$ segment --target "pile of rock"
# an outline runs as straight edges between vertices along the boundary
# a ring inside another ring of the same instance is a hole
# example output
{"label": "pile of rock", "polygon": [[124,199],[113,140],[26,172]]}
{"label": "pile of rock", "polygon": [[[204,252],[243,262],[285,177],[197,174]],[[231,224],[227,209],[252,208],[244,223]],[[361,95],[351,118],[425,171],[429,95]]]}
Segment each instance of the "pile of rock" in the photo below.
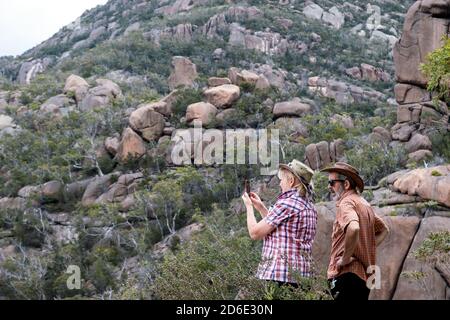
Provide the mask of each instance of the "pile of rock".
{"label": "pile of rock", "polygon": [[305,6],[303,10],[303,14],[308,18],[322,21],[329,25],[338,30],[344,25],[345,21],[345,16],[339,10],[335,5],[326,12],[322,7],[314,3],[308,4],[310,5]]}
{"label": "pile of rock", "polygon": [[312,92],[320,94],[321,96],[333,99],[340,104],[350,104],[356,102],[361,102],[365,100],[371,101],[377,103],[386,100],[386,96],[382,93],[374,90],[368,89],[364,89],[360,87],[354,85],[350,85],[343,82],[330,79],[321,78],[317,76],[308,78],[308,89]]}
{"label": "pile of rock", "polygon": [[427,54],[441,46],[441,37],[448,34],[448,24],[450,20],[447,13],[450,9],[450,4],[437,1],[422,0],[415,3],[407,12],[402,35],[399,41],[395,44],[394,53],[395,72],[397,83],[394,89],[396,99],[399,105],[397,111],[397,124],[393,126],[391,130],[393,140],[405,144],[410,158],[419,161],[430,155],[431,143],[427,135],[437,126],[447,127],[447,132],[450,131],[448,106],[444,101],[433,102],[430,94],[426,89],[428,81],[419,69],[421,63],[425,63]]}
{"label": "pile of rock", "polygon": [[[380,42],[393,47],[397,40],[397,31],[394,27],[390,27],[388,31],[386,26],[382,25],[382,20],[381,9],[379,6],[368,3],[367,6],[366,13],[370,15],[365,23],[358,24],[352,28],[350,32],[364,38],[368,36],[371,42]],[[361,15],[363,10],[362,8],[355,6],[349,4],[350,8],[356,11],[357,15]]]}
{"label": "pile of rock", "polygon": [[20,84],[25,85],[30,84],[33,79],[39,74],[45,71],[52,62],[51,58],[46,57],[46,58],[41,59],[37,59],[30,61],[25,62],[21,65],[18,76],[18,80]]}
{"label": "pile of rock", "polygon": [[357,66],[350,68],[346,69],[346,74],[356,79],[369,81],[373,82],[377,82],[379,81],[383,82],[387,82],[391,81],[391,77],[387,72],[368,64],[362,63],[359,67]]}
{"label": "pile of rock", "polygon": [[173,90],[178,87],[182,86],[183,87],[191,87],[191,88],[196,86],[195,81],[197,79],[198,75],[196,68],[196,65],[191,62],[188,58],[179,56],[172,57],[172,62],[173,70],[169,77],[168,81],[170,90]]}
{"label": "pile of rock", "polygon": [[310,144],[306,147],[305,152],[305,163],[310,166],[314,170],[321,169],[326,167],[335,162],[341,160],[344,155],[345,145],[344,141],[341,139],[337,139],[332,142],[322,141],[318,143]]}

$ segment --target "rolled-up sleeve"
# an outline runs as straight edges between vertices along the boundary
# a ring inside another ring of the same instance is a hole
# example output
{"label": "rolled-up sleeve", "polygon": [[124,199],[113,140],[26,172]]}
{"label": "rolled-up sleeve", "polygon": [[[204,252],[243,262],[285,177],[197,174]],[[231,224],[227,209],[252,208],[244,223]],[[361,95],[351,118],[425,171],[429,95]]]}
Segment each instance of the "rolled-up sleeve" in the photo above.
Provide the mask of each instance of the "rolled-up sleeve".
{"label": "rolled-up sleeve", "polygon": [[275,227],[277,227],[282,223],[288,219],[290,218],[292,210],[281,202],[280,203],[276,203],[271,209],[266,217],[264,218],[267,223]]}

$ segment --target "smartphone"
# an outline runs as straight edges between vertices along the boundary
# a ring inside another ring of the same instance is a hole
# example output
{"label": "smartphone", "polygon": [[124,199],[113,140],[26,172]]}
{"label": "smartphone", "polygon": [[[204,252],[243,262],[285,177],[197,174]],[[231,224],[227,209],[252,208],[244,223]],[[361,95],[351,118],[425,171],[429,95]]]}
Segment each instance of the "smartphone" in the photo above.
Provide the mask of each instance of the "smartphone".
{"label": "smartphone", "polygon": [[250,192],[250,184],[249,180],[245,179],[244,182],[244,188],[245,192],[247,192],[248,195]]}

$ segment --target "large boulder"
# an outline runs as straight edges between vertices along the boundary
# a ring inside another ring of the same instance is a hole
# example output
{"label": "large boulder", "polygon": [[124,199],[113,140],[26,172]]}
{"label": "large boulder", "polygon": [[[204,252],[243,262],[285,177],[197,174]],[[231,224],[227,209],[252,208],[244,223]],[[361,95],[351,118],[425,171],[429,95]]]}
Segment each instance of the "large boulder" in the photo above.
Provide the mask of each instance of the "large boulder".
{"label": "large boulder", "polygon": [[236,82],[237,85],[241,85],[245,84],[256,85],[257,81],[258,81],[259,77],[256,73],[246,70],[242,70],[241,72],[237,73]]}
{"label": "large boulder", "polygon": [[165,122],[163,115],[153,110],[152,105],[144,105],[131,113],[129,120],[130,127],[136,131],[141,133],[143,138],[148,141],[154,141],[161,137],[163,133]]}
{"label": "large boulder", "polygon": [[384,145],[388,145],[392,140],[392,137],[390,131],[385,128],[377,126],[378,127],[373,128],[372,132],[369,136],[369,140],[372,142],[380,142],[386,144]]}
{"label": "large boulder", "polygon": [[51,59],[47,58],[43,58],[45,59],[38,59],[30,61],[25,62],[21,65],[18,76],[18,80],[20,84],[25,85],[30,84],[33,79],[40,73],[44,72],[48,66],[51,62]]}
{"label": "large boulder", "polygon": [[208,86],[210,87],[214,87],[226,84],[231,84],[231,83],[230,79],[226,78],[212,77],[208,79]]}
{"label": "large boulder", "polygon": [[331,156],[330,152],[329,143],[325,141],[322,141],[316,144],[317,150],[318,151],[321,163],[321,167],[328,167],[332,160],[331,161]]}
{"label": "large boulder", "polygon": [[345,144],[342,139],[337,139],[330,143],[324,141],[314,144],[310,144],[306,146],[305,153],[305,162],[314,170],[323,168],[329,165],[330,163],[338,161],[344,157]]}
{"label": "large boulder", "polygon": [[225,14],[227,18],[233,21],[240,21],[255,20],[263,17],[264,13],[259,9],[258,8],[253,6],[249,7],[239,6],[232,6],[227,10]]}
{"label": "large boulder", "polygon": [[303,14],[310,19],[321,20],[323,15],[324,11],[320,6],[314,3],[307,5],[303,10]]}
{"label": "large boulder", "polygon": [[427,136],[419,134],[416,134],[412,136],[412,138],[406,143],[405,148],[408,153],[416,152],[415,151],[424,149],[427,150],[431,150],[432,148],[432,144],[430,140]]}
{"label": "large boulder", "polygon": [[394,91],[396,100],[398,103],[405,104],[417,103],[429,101],[431,100],[431,96],[429,92],[425,89],[409,84],[401,83],[395,84]]}
{"label": "large boulder", "polygon": [[141,158],[146,152],[146,146],[144,142],[140,136],[130,128],[126,128],[123,133],[121,142],[117,151],[116,158],[120,163],[124,163],[131,159]]}
{"label": "large boulder", "polygon": [[170,116],[172,113],[173,108],[179,97],[180,91],[176,90],[174,90],[169,93],[169,94],[159,101],[161,103],[165,103],[165,108],[164,106],[165,111],[161,111],[154,108],[155,110],[161,113],[166,116]]}
{"label": "large boulder", "polygon": [[373,66],[368,64],[362,63],[361,66],[361,71],[362,77],[365,81],[366,80],[373,82],[380,81],[386,82],[391,80],[389,74],[382,70]]}
{"label": "large boulder", "polygon": [[79,106],[80,110],[85,111],[89,111],[94,109],[98,109],[107,107],[113,100],[122,96],[121,90],[119,86],[110,80],[106,79],[97,79],[96,81],[98,85],[94,88],[90,89],[83,99]]}
{"label": "large boulder", "polygon": [[[211,17],[202,28],[202,33],[208,38],[220,37],[219,36],[219,31],[226,30],[228,25],[227,23],[225,14],[221,13],[222,14],[217,14]],[[221,54],[217,55],[215,53],[215,59],[219,60],[221,56]]]}
{"label": "large boulder", "polygon": [[[426,57],[428,53],[440,47],[442,44],[441,40],[442,36],[448,34],[448,13],[450,9],[450,2],[446,1],[416,1],[410,8],[407,13],[404,24],[401,38],[395,45],[393,55],[396,68],[395,67],[396,81],[403,83],[412,84],[426,89],[427,80],[419,69],[420,64],[426,62]],[[436,14],[438,12],[446,12],[444,15]]]}
{"label": "large boulder", "polygon": [[174,69],[168,79],[169,87],[172,90],[180,86],[189,87],[195,87],[195,80],[197,79],[198,75],[195,64],[194,64],[187,58],[179,56],[172,57],[172,64]]}
{"label": "large boulder", "polygon": [[88,186],[95,178],[90,178],[84,180],[78,181],[65,185],[64,192],[65,196],[68,201],[71,200],[77,200],[81,199],[84,194],[86,189]]}
{"label": "large boulder", "polygon": [[311,112],[311,106],[308,104],[304,103],[300,100],[301,99],[297,97],[289,101],[282,102],[275,104],[273,111],[273,114],[275,118],[276,118],[284,116],[297,116],[299,117],[307,114]]}
{"label": "large boulder", "polygon": [[279,89],[282,90],[286,89],[286,81],[287,71],[280,69],[273,69],[272,66],[268,65],[269,64],[264,64],[254,70],[257,71],[260,76],[260,78],[257,83],[257,87],[259,81],[264,81],[264,79],[261,79],[263,75],[266,78],[270,85]]}
{"label": "large boulder", "polygon": [[138,172],[139,173],[134,173],[121,175],[118,179],[116,183],[110,185],[105,192],[98,197],[94,202],[98,204],[105,203],[120,203],[124,201],[128,196],[128,201],[131,195],[137,190],[138,184],[142,181],[144,176],[142,173]]}
{"label": "large boulder", "polygon": [[314,263],[314,267],[317,272],[325,276],[327,271],[330,259],[331,249],[331,237],[333,228],[333,224],[335,219],[335,204],[331,202],[327,202],[316,205],[317,213],[318,217],[317,222],[316,234],[313,245],[312,250],[312,254]]}
{"label": "large boulder", "polygon": [[408,159],[414,162],[419,162],[423,160],[430,159],[431,159],[433,154],[432,153],[430,150],[418,150],[409,154],[408,155]]}
{"label": "large boulder", "polygon": [[26,186],[20,189],[18,192],[19,197],[26,199],[31,199],[36,200],[40,203],[44,203],[58,201],[62,200],[63,198],[65,187],[63,183],[59,181],[55,180],[54,181],[50,181],[41,185],[33,186]]}
{"label": "large boulder", "polygon": [[42,201],[59,201],[63,198],[64,185],[61,181],[53,180],[55,181],[50,181],[46,183],[41,186],[41,193]]}
{"label": "large boulder", "polygon": [[203,102],[198,102],[200,103],[195,103],[188,106],[186,112],[186,122],[191,123],[195,120],[199,120],[202,125],[206,125],[210,124],[215,117],[218,111],[216,107],[212,104]]}
{"label": "large boulder", "polygon": [[107,137],[105,140],[104,146],[109,153],[114,156],[116,155],[120,145],[120,140],[116,137]]}
{"label": "large boulder", "polygon": [[81,201],[83,206],[88,206],[94,204],[97,198],[101,195],[108,190],[108,188],[119,175],[118,173],[109,174],[104,176],[98,177],[94,179],[89,181],[87,186],[85,190]]}
{"label": "large boulder", "polygon": [[327,12],[323,12],[322,19],[325,22],[329,24],[334,28],[338,30],[344,25],[345,19],[344,15],[342,14],[336,6],[334,6]]}
{"label": "large boulder", "polygon": [[77,103],[80,103],[86,94],[89,88],[89,84],[86,81],[86,80],[79,76],[71,74],[66,80],[66,81],[63,92],[66,94],[71,93],[73,94]]}
{"label": "large boulder", "polygon": [[271,85],[268,79],[264,75],[260,75],[255,85],[255,88],[256,90],[265,91],[269,89],[270,89]]}
{"label": "large boulder", "polygon": [[408,252],[417,230],[420,222],[419,218],[414,216],[408,217],[404,217],[400,216],[396,217],[385,216],[383,219],[389,228],[389,232],[385,239],[377,249],[376,256],[376,264],[380,267],[381,277],[381,288],[372,290],[369,298],[372,300],[388,300],[392,299],[397,282],[399,276],[402,268],[403,262]]}
{"label": "large boulder", "polygon": [[450,219],[446,217],[433,216],[422,219],[419,229],[410,248],[409,252],[403,264],[403,268],[398,281],[393,299],[396,300],[447,300],[450,298],[448,290],[448,280],[450,277],[450,273],[447,266],[442,266],[438,264],[433,265],[419,260],[415,255],[416,251],[423,243],[426,238],[432,233],[441,232],[450,230]]}
{"label": "large boulder", "polygon": [[441,166],[418,169],[413,170],[397,176],[391,182],[390,188],[394,191],[414,196],[419,196],[423,199],[436,201],[450,208],[450,165],[443,165]]}
{"label": "large boulder", "polygon": [[58,109],[64,108],[70,106],[71,102],[71,101],[66,95],[62,94],[52,97],[47,100],[41,105],[40,110],[42,112],[54,112],[55,109],[60,110]]}
{"label": "large boulder", "polygon": [[424,201],[420,197],[416,196],[409,196],[409,195],[391,191],[390,189],[386,188],[381,188],[373,191],[373,198],[370,203],[373,205],[381,207],[386,206],[396,205],[403,204],[409,204]]}
{"label": "large boulder", "polygon": [[323,78],[317,77],[310,77],[308,80],[308,87],[309,91],[316,93],[328,98],[334,99],[339,104],[347,104],[355,102],[359,102],[364,100],[368,100],[378,104],[381,101],[386,99],[386,97],[383,93],[370,89],[366,89],[345,83],[341,81],[337,81],[332,79],[327,79]]}
{"label": "large boulder", "polygon": [[[159,8],[155,10],[156,13],[166,15],[173,15],[178,13],[179,12],[189,11],[201,2],[203,0],[177,0],[171,5],[166,5]],[[161,4],[165,2],[160,2]]]}
{"label": "large boulder", "polygon": [[204,91],[204,95],[207,101],[213,105],[218,108],[226,108],[232,105],[235,101],[239,99],[240,95],[240,89],[238,86],[230,84],[226,84],[219,86],[210,88]]}
{"label": "large boulder", "polygon": [[392,127],[391,130],[392,138],[393,140],[397,140],[403,142],[409,141],[410,138],[412,134],[416,129],[416,125],[411,125],[407,123],[398,123]]}
{"label": "large boulder", "polygon": [[97,83],[97,87],[93,88],[91,92],[98,95],[105,95],[111,98],[117,98],[121,96],[122,96],[122,92],[119,86],[119,85],[108,79],[97,79],[96,82]]}

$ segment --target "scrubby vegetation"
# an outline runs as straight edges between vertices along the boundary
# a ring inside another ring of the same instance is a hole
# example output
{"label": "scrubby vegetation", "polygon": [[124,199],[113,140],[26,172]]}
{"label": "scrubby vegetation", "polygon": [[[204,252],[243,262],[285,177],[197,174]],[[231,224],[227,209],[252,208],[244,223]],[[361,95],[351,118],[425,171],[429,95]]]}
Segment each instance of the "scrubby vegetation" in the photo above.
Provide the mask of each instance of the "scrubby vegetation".
{"label": "scrubby vegetation", "polygon": [[[170,131],[159,141],[144,142],[148,152],[140,157],[121,162],[105,149],[105,138],[119,136],[129,124],[130,113],[142,104],[156,102],[170,92],[167,80],[172,70],[172,56],[186,56],[195,64],[199,75],[193,87],[179,90],[172,105],[172,115],[164,117],[165,129],[182,129],[191,127],[185,121],[187,105],[206,100],[203,93],[209,77],[227,77],[230,66],[253,71],[265,67],[274,69],[277,84],[265,90],[256,90],[255,84],[240,83],[241,96],[233,104],[234,113],[223,121],[213,120],[208,128],[230,129],[241,128],[261,129],[274,126],[274,104],[298,97],[311,106],[311,111],[298,119],[308,132],[300,134],[295,128],[281,127],[280,148],[280,162],[285,163],[293,159],[304,160],[306,145],[343,139],[345,146],[344,159],[359,169],[366,185],[375,186],[387,175],[406,167],[407,157],[405,150],[389,143],[372,141],[369,136],[375,127],[391,128],[396,122],[396,108],[385,101],[358,101],[342,105],[309,90],[308,77],[339,80],[366,89],[377,90],[392,99],[394,80],[374,82],[352,78],[345,73],[345,69],[367,63],[382,69],[393,77],[394,70],[389,45],[351,34],[350,29],[359,23],[365,23],[369,14],[363,10],[347,9],[345,25],[338,31],[319,21],[308,19],[300,13],[305,5],[303,1],[291,1],[288,7],[276,1],[248,0],[245,5],[258,7],[262,13],[250,19],[226,17],[227,23],[238,22],[251,36],[256,32],[276,33],[291,44],[285,53],[265,54],[259,50],[249,50],[239,46],[229,46],[231,31],[218,29],[215,37],[207,37],[199,31],[213,15],[223,13],[229,8],[228,1],[210,1],[187,12],[165,15],[155,11],[159,6],[155,0],[133,9],[131,3],[117,2],[114,10],[93,9],[82,16],[80,28],[113,21],[117,24],[116,35],[108,31],[84,48],[72,49],[75,44],[89,38],[89,31],[32,50],[16,60],[11,57],[0,57],[0,112],[12,118],[16,129],[0,135],[0,199],[15,201],[8,210],[0,208],[0,247],[6,258],[0,255],[0,299],[286,299],[303,300],[330,299],[324,274],[317,272],[312,279],[300,279],[300,288],[281,287],[256,279],[254,275],[260,258],[261,243],[249,239],[240,199],[244,179],[250,179],[256,191],[270,194],[263,200],[270,205],[279,191],[274,180],[260,175],[261,165],[173,166],[167,159]],[[118,84],[123,93],[101,109],[82,111],[74,93],[65,94],[70,101],[61,114],[46,114],[40,110],[45,100],[63,93],[64,82],[71,73],[85,78],[92,89],[97,78],[108,78]],[[70,194],[64,188],[60,201],[42,199],[37,194],[17,196],[21,188],[58,180],[64,186],[90,178],[111,175],[99,192],[112,191],[121,174],[142,173],[143,177],[133,186],[121,186],[120,195],[86,204],[79,194]],[[430,79],[428,90],[438,91],[441,98],[448,94],[448,42],[446,38],[444,47],[432,53],[422,70]],[[429,163],[440,164],[450,162],[450,141],[445,123],[430,134],[433,150]],[[53,62],[27,86],[19,85],[16,80],[21,62],[51,56]],[[436,263],[448,249],[448,233],[431,236],[418,251],[417,257]],[[194,31],[191,39],[161,38],[157,43],[149,39],[147,32],[159,32],[189,22]],[[404,11],[412,0],[401,3],[374,1],[392,16],[384,17],[383,25],[399,30],[403,18],[393,13]],[[315,174],[314,181],[317,202],[329,200],[326,174]],[[80,267],[81,287],[72,290],[66,285],[69,279],[68,266]],[[178,232],[190,224],[202,225],[202,230],[184,239]],[[140,29],[123,36],[124,29],[138,21]],[[328,9],[335,5],[334,1],[318,0],[314,2]],[[286,28],[279,22],[280,18],[291,19],[292,25]],[[366,9],[366,1],[352,0],[351,3]],[[133,204],[127,207],[121,201],[131,195]],[[375,196],[370,190],[363,195],[369,201]],[[347,118],[352,125],[339,120],[339,116]],[[222,50],[219,59],[214,52],[217,48]]]}

